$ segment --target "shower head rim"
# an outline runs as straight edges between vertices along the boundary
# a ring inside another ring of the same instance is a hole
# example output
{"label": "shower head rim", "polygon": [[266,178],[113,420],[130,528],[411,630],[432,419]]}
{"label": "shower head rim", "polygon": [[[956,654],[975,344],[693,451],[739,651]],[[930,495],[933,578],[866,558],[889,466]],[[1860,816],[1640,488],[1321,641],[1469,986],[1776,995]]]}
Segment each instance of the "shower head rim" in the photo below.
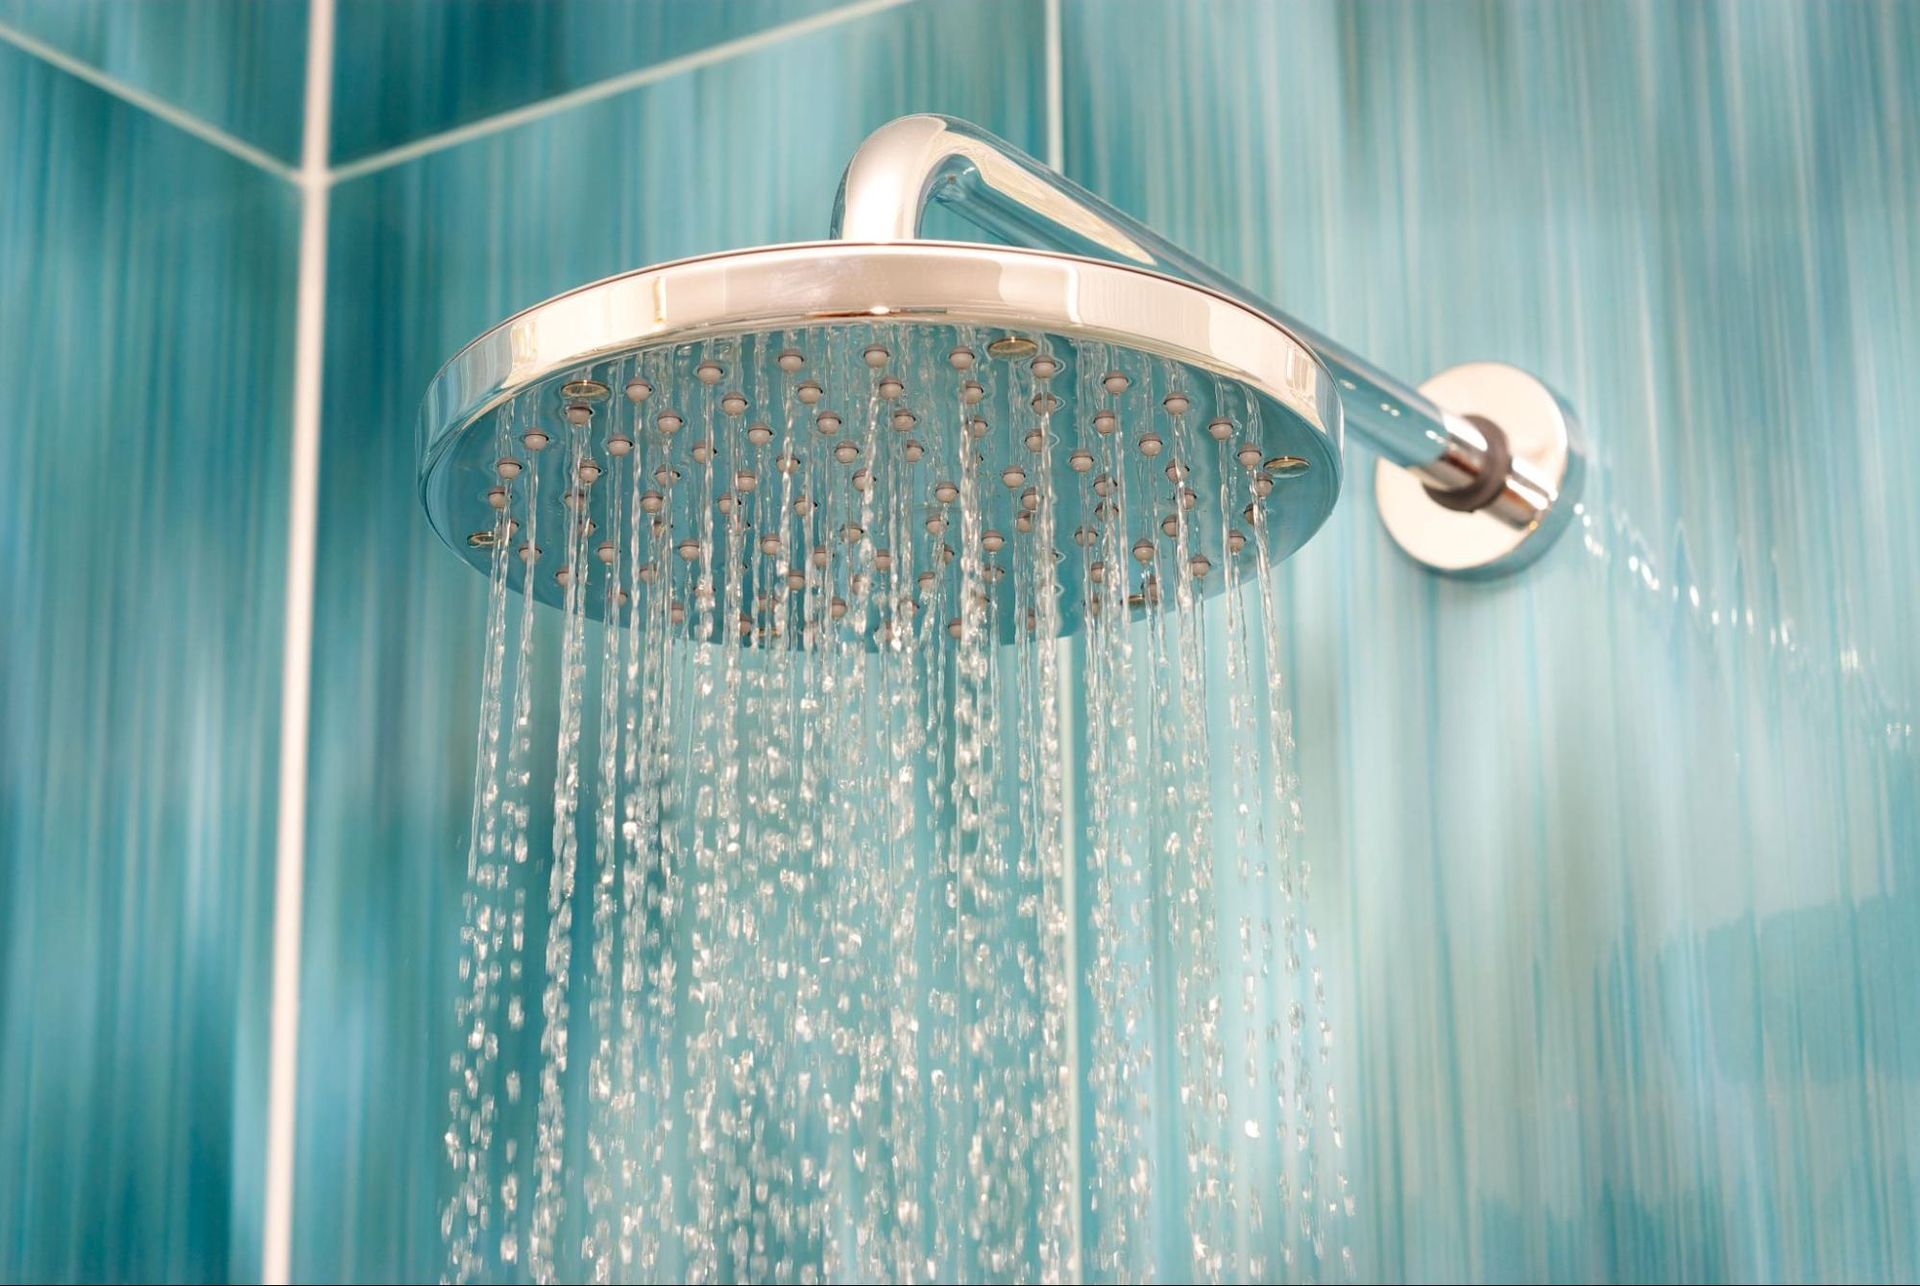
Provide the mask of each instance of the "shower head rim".
{"label": "shower head rim", "polygon": [[722,251],[650,265],[586,283],[528,307],[491,326],[448,359],[427,387],[418,422],[417,478],[421,499],[438,534],[456,547],[463,534],[445,527],[430,501],[429,484],[436,462],[480,418],[557,375],[645,347],[858,321],[1000,326],[1014,332],[1067,334],[1173,360],[1255,390],[1314,432],[1324,449],[1315,466],[1329,471],[1336,497],[1341,466],[1341,409],[1333,378],[1314,350],[1274,317],[1224,293],[1149,269],[1057,252],[965,242],[917,240],[905,242],[802,241]]}

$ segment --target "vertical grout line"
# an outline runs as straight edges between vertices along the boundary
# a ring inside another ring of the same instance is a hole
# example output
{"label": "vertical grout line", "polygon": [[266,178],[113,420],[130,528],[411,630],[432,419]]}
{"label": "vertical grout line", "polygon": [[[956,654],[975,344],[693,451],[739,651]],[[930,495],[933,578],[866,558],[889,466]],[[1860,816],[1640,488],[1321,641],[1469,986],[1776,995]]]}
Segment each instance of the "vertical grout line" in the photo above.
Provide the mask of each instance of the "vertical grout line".
{"label": "vertical grout line", "polygon": [[[1078,800],[1079,778],[1077,702],[1079,675],[1073,635],[1063,635],[1055,641],[1058,709],[1062,741],[1059,759],[1062,821],[1064,952],[1068,972],[1065,1021],[1067,1026],[1069,1159],[1071,1251],[1068,1280],[1084,1280],[1083,1227],[1084,1188],[1079,996],[1081,981],[1078,908],[1079,832]],[[1064,114],[1061,0],[1044,0],[1044,51],[1045,161],[1055,171],[1064,171]]]}
{"label": "vertical grout line", "polygon": [[297,1102],[308,750],[311,689],[321,403],[325,333],[331,105],[335,19],[335,0],[312,0],[309,19],[302,157],[297,177],[301,206],[294,354],[294,383],[277,822],[266,1167],[261,1276],[269,1284],[290,1282]]}

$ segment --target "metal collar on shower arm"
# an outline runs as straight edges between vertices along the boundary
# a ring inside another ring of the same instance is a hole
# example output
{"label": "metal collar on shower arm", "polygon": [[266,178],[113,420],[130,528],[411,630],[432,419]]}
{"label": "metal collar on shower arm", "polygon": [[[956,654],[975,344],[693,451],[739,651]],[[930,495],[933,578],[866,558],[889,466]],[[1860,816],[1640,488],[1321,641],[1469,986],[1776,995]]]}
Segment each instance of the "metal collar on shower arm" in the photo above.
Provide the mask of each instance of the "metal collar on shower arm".
{"label": "metal collar on shower arm", "polygon": [[931,114],[899,118],[870,134],[847,165],[836,201],[831,236],[853,242],[900,242],[918,239],[926,207],[938,200],[984,231],[1014,245],[1077,254],[1153,270],[1215,289],[1273,318],[1315,351],[1340,388],[1345,422],[1381,455],[1375,488],[1384,521],[1401,546],[1427,566],[1461,575],[1489,575],[1513,570],[1537,557],[1567,522],[1582,471],[1570,413],[1553,393],[1526,373],[1491,362],[1455,367],[1417,391],[1297,321],[1107,202],[1017,148],[965,121]]}

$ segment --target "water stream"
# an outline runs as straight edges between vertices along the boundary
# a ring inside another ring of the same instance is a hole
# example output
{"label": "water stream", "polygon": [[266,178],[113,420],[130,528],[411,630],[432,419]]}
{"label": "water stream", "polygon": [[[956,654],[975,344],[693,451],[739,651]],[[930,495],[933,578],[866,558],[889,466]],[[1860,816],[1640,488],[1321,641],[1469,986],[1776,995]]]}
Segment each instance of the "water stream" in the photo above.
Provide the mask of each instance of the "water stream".
{"label": "water stream", "polygon": [[[1258,408],[1147,359],[1086,344],[1019,362],[985,362],[985,337],[879,325],[788,337],[778,362],[729,344],[638,355],[570,416],[502,412],[456,1044],[449,1063],[447,1277],[451,1280],[735,1281],[1316,1280],[1342,1276],[1352,1207],[1335,1108],[1325,983],[1315,959],[1284,676],[1286,621],[1262,534],[1275,477],[1212,423],[1259,441]],[[559,628],[522,592],[537,576],[564,587]],[[1054,389],[1072,381],[1082,424],[1056,423]]]}

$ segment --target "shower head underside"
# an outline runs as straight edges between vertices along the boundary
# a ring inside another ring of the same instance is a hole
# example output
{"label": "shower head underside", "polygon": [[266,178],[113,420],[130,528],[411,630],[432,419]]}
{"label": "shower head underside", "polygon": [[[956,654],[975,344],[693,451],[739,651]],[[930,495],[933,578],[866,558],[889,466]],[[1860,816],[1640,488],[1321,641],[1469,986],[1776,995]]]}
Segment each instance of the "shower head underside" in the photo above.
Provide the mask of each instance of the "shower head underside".
{"label": "shower head underside", "polygon": [[[644,583],[665,583],[684,614],[709,586],[722,602],[736,576],[747,621],[730,623],[759,639],[800,637],[811,597],[842,627],[873,635],[925,610],[959,617],[956,594],[970,558],[978,558],[979,592],[1013,602],[1019,571],[1050,552],[1062,633],[1110,594],[1139,605],[1176,571],[1207,587],[1227,558],[1252,558],[1255,539],[1277,560],[1303,544],[1329,513],[1340,487],[1339,404],[1326,369],[1284,328],[1233,300],[1160,274],[1057,254],[965,244],[858,245],[836,242],[751,249],[658,266],[583,288],[513,318],[468,347],[437,378],[427,401],[426,502],[437,531],[479,567],[488,565],[505,504],[517,550],[528,528],[542,551],[512,571],[516,585],[558,603],[573,572],[563,554],[569,525],[585,517],[597,566],[629,559]],[[596,617],[620,592],[612,583],[586,603]]]}
{"label": "shower head underside", "polygon": [[[746,249],[650,267],[577,289],[506,320],[462,350],[434,379],[421,412],[421,492],[433,527],[482,570],[506,543],[510,584],[559,604],[576,579],[589,615],[656,610],[684,630],[769,644],[801,643],[831,629],[883,645],[898,632],[982,620],[995,632],[1072,633],[1088,615],[1205,595],[1297,550],[1322,524],[1340,493],[1342,420],[1382,452],[1375,492],[1390,533],[1409,553],[1439,570],[1475,576],[1509,571],[1533,559],[1565,524],[1581,472],[1569,413],[1548,389],[1520,371],[1491,363],[1457,368],[1415,392],[1270,308],[1011,146],[946,117],[905,117],[873,135],[846,172],[833,241]],[[919,216],[936,199],[1017,246],[921,241]]]}

